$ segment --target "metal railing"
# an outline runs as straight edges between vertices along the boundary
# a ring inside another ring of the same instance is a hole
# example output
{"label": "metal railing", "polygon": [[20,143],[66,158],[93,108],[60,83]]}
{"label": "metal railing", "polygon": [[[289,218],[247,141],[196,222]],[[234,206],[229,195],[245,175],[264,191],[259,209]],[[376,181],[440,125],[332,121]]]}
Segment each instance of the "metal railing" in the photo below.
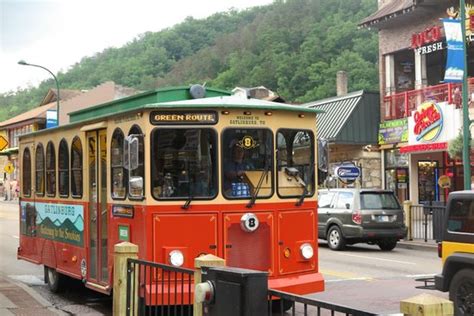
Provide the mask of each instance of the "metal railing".
{"label": "metal railing", "polygon": [[445,215],[446,206],[442,205],[423,205],[412,205],[410,208],[410,228],[411,232],[410,236],[414,239],[423,239],[426,243],[429,240],[441,241],[443,232],[443,223]]}
{"label": "metal railing", "polygon": [[[441,84],[389,95],[384,97],[384,103],[385,111],[384,116],[385,120],[390,120],[404,118],[410,116],[412,111],[420,104],[425,101],[430,100],[438,102],[448,102],[448,104],[452,104],[457,107],[460,107],[462,102],[462,85],[458,83],[446,83]],[[468,81],[469,89],[468,93],[472,93],[474,90],[474,78],[469,78]]]}
{"label": "metal railing", "polygon": [[192,315],[193,294],[192,290],[194,270],[179,268],[167,265],[146,261],[134,259],[127,259],[127,315]]}
{"label": "metal railing", "polygon": [[313,316],[328,315],[344,315],[365,316],[378,315],[371,312],[364,311],[344,306],[321,301],[311,298],[301,296],[280,291],[270,289],[268,290],[269,300],[269,315],[289,315],[284,312],[289,311],[291,315],[309,315]]}

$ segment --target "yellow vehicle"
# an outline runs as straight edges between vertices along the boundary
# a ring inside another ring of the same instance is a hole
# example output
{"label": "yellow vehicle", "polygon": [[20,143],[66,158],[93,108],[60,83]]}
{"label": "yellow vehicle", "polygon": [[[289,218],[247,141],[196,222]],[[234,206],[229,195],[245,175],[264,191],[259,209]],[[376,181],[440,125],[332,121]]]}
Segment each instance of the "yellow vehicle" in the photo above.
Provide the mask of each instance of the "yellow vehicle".
{"label": "yellow vehicle", "polygon": [[449,290],[449,298],[454,304],[454,315],[474,315],[474,190],[468,191],[460,191],[450,193],[447,206],[445,221],[445,229],[443,239],[439,246],[439,255],[442,259],[443,263],[443,269],[442,274],[435,276],[435,285],[436,289],[445,292]]}

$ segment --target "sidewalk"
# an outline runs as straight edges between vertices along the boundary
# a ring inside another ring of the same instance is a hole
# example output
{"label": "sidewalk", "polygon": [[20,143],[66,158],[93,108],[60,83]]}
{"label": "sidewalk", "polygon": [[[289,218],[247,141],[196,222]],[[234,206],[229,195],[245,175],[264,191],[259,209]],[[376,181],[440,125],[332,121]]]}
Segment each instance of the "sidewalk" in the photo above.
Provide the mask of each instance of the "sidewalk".
{"label": "sidewalk", "polygon": [[397,247],[407,249],[419,250],[424,251],[431,251],[436,252],[438,251],[438,247],[437,242],[433,240],[429,240],[426,242],[422,239],[416,239],[412,240],[401,240],[397,243]]}
{"label": "sidewalk", "polygon": [[36,292],[24,284],[11,280],[6,277],[0,276],[0,315],[5,316],[13,315],[34,316],[48,316],[65,315],[61,311],[57,310],[48,302]]}

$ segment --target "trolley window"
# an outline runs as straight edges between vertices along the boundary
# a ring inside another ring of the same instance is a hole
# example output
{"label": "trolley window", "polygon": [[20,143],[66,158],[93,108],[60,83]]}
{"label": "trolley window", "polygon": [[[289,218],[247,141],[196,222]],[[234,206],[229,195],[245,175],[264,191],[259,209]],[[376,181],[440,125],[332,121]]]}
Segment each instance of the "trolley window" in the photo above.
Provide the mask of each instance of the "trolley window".
{"label": "trolley window", "polygon": [[56,161],[54,144],[50,141],[47,145],[46,154],[46,192],[48,196],[55,196],[56,192]]}
{"label": "trolley window", "polygon": [[23,170],[22,177],[22,190],[23,196],[28,197],[32,196],[31,195],[31,171],[32,173],[31,166],[31,157],[29,148],[25,148],[24,152],[23,153],[22,166]]}
{"label": "trolley window", "polygon": [[80,138],[76,136],[73,140],[71,148],[71,195],[76,198],[81,198],[83,191],[83,174],[82,165],[83,167],[82,161],[83,157],[82,148],[82,144]]}
{"label": "trolley window", "polygon": [[152,133],[151,142],[152,194],[155,199],[209,199],[215,197],[217,193],[217,161],[216,157],[217,145],[217,136],[214,130],[206,128],[187,128],[173,129],[155,128]]}
{"label": "trolley window", "polygon": [[124,167],[123,155],[124,145],[124,135],[121,129],[117,128],[114,132],[112,137],[111,144],[111,174],[112,180],[111,193],[113,199],[125,199],[126,195],[126,191],[127,175],[126,171]]}
{"label": "trolley window", "polygon": [[[136,125],[131,128],[129,132],[129,136],[136,137],[138,140],[138,167],[130,170],[129,175],[130,180],[129,181],[129,198],[134,199],[139,199],[143,198],[144,194],[144,185],[143,187],[144,181],[144,138],[141,129]],[[136,182],[139,184],[134,184]]]}
{"label": "trolley window", "polygon": [[42,143],[38,144],[36,148],[35,159],[35,187],[36,195],[39,196],[44,196],[44,149]]}
{"label": "trolley window", "polygon": [[67,141],[64,139],[62,139],[59,146],[58,155],[58,173],[59,171],[58,180],[58,185],[59,193],[60,197],[68,197],[69,193],[69,154]]}
{"label": "trolley window", "polygon": [[314,172],[315,170],[314,166],[315,162],[314,155],[314,134],[310,131],[294,129],[280,129],[277,134],[277,155],[278,177],[278,194],[282,197],[310,196],[314,194],[315,182]]}
{"label": "trolley window", "polygon": [[223,166],[223,187],[224,197],[232,199],[241,198],[270,197],[273,193],[273,154],[273,136],[271,131],[267,129],[251,129],[229,128],[224,131],[223,136],[222,152]]}

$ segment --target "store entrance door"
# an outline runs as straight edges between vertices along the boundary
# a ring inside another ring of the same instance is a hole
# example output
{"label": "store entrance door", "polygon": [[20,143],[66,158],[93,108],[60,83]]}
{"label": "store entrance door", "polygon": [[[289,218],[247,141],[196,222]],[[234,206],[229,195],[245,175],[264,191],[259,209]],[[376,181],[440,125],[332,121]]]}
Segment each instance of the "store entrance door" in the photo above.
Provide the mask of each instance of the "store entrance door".
{"label": "store entrance door", "polygon": [[418,184],[419,198],[419,202],[423,204],[435,201],[439,201],[439,188],[437,184],[439,177],[438,161],[418,161]]}

